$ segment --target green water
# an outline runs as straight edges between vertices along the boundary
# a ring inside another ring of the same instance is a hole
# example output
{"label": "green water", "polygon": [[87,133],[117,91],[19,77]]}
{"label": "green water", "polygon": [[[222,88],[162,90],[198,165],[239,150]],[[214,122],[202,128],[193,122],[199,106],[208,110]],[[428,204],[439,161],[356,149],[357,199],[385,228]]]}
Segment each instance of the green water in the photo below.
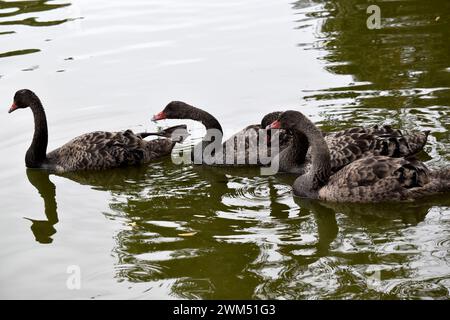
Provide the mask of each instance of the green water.
{"label": "green water", "polygon": [[[37,1],[0,1],[0,99],[5,107],[0,117],[0,191],[1,199],[0,298],[191,299],[380,299],[449,299],[450,284],[450,198],[442,197],[396,206],[337,206],[292,198],[290,186],[294,178],[287,175],[264,177],[255,169],[231,169],[175,165],[168,159],[138,168],[58,176],[25,169],[24,156],[32,136],[32,114],[28,109],[7,114],[15,90],[30,88],[40,96],[46,109],[49,126],[49,151],[82,133],[98,130],[155,130],[150,118],[172,100],[182,100],[205,109],[219,118],[227,136],[258,120],[267,112],[286,108],[301,110],[326,130],[385,123],[404,128],[432,131],[423,159],[432,167],[449,166],[450,129],[450,3],[446,0],[418,1],[370,1],[381,7],[382,26],[378,31],[366,28],[367,1],[183,0],[121,1],[117,0]],[[81,269],[81,290],[69,290],[66,284],[70,265]],[[189,144],[205,133],[200,124],[188,122],[192,136]],[[171,120],[162,125],[181,123]]]}

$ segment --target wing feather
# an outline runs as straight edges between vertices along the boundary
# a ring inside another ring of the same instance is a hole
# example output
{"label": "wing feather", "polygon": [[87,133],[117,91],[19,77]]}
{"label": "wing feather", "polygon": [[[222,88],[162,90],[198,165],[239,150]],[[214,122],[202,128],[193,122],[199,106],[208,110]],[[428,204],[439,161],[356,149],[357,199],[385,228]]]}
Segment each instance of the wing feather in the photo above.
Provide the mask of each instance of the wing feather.
{"label": "wing feather", "polygon": [[430,176],[429,171],[423,163],[414,159],[396,158],[392,158],[384,156],[375,156],[360,159],[350,164],[330,177],[329,181],[326,186],[319,191],[319,197],[324,200],[339,202],[367,202],[394,201],[409,200],[409,191],[415,188],[422,188],[430,182]]}
{"label": "wing feather", "polygon": [[121,132],[110,132],[98,131],[85,134],[75,138],[61,147],[53,151],[47,155],[48,162],[56,166],[56,170],[62,172],[81,170],[101,170],[111,168],[142,164],[161,156],[169,154],[174,144],[170,139],[160,139],[148,141],[143,140],[140,136],[136,135],[130,130]]}

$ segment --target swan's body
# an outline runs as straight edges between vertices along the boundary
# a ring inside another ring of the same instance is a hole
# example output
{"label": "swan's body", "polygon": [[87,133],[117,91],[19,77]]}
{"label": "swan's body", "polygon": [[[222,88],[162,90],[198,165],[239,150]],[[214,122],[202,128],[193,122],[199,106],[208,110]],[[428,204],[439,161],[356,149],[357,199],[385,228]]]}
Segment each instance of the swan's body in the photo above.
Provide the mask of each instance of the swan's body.
{"label": "swan's body", "polygon": [[431,172],[423,163],[414,159],[396,158],[370,155],[355,161],[333,174],[330,151],[321,131],[308,119],[302,114],[296,111],[287,111],[269,127],[291,130],[298,134],[303,134],[311,148],[311,163],[308,172],[298,177],[293,186],[294,194],[301,197],[318,199],[335,202],[358,202],[363,203],[389,201],[404,201],[417,199],[426,196],[450,191],[450,168]]}
{"label": "swan's body", "polygon": [[152,134],[144,133],[135,135],[130,129],[123,132],[109,132],[99,131],[85,134],[75,138],[61,147],[47,154],[46,153],[48,141],[48,131],[45,111],[38,97],[31,90],[20,90],[15,95],[13,105],[10,110],[10,113],[17,109],[30,107],[33,111],[35,126],[35,130],[32,143],[26,154],[25,160],[27,168],[38,168],[61,173],[82,170],[98,170],[142,164],[169,154],[176,143],[169,139],[160,139],[148,141],[142,140],[147,135],[161,135],[160,133]]}
{"label": "swan's body", "polygon": [[[357,127],[326,134],[324,138],[330,152],[330,163],[332,172],[336,172],[353,161],[369,156],[377,156],[381,155],[395,158],[411,156],[421,151],[426,143],[429,132],[424,132],[402,131],[393,129],[389,126],[374,126],[369,128]],[[273,159],[279,163],[280,171],[285,172],[301,174],[307,171],[311,160],[311,156],[310,151],[307,151],[309,145],[305,136],[300,132],[291,132],[293,139],[292,143]]]}
{"label": "swan's body", "polygon": [[431,171],[421,162],[415,159],[393,158],[381,156],[361,158],[350,164],[331,176],[327,184],[319,190],[318,197],[321,199],[333,202],[371,202],[394,201],[403,201],[412,200],[437,193],[446,191],[450,191],[450,170]]}
{"label": "swan's body", "polygon": [[[154,122],[165,119],[188,119],[201,122],[207,130],[207,134],[194,150],[193,157],[195,158],[196,149],[204,154],[211,154],[203,151],[210,146],[216,145],[216,150],[218,150],[218,154],[214,154],[214,163],[207,162],[202,158],[203,163],[218,165],[266,165],[269,163],[262,163],[260,154],[271,158],[271,141],[274,141],[265,127],[274,121],[282,112],[275,112],[267,114],[262,120],[261,124],[250,125],[235,134],[222,143],[223,131],[222,127],[217,119],[209,113],[199,108],[194,107],[179,101],[173,101],[166,106],[164,110],[153,117]],[[275,134],[279,135],[279,148],[273,151],[283,150],[288,145],[291,138],[281,130]],[[260,135],[263,131],[265,135]],[[265,134],[269,134],[268,138]],[[267,139],[263,141],[259,140]]]}
{"label": "swan's body", "polygon": [[46,159],[40,167],[58,172],[66,172],[84,170],[102,170],[112,168],[144,164],[161,157],[170,154],[174,146],[175,142],[168,139],[159,139],[148,141],[142,139],[139,135],[135,134],[130,130],[122,132],[111,132],[99,131],[86,134],[79,136],[57,149],[47,154]]}

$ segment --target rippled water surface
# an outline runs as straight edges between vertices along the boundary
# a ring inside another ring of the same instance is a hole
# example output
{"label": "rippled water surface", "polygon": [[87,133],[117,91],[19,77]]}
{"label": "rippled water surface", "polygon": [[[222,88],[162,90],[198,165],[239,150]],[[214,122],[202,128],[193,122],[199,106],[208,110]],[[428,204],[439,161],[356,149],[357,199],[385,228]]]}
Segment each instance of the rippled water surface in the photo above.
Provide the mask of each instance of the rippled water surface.
{"label": "rippled water surface", "polygon": [[[23,157],[32,137],[32,115],[29,109],[7,114],[15,90],[30,87],[44,100],[49,126],[49,150],[80,134],[96,130],[155,130],[150,117],[172,99],[182,100],[210,111],[220,120],[228,136],[245,126],[257,122],[268,111],[291,108],[303,111],[327,131],[355,125],[390,124],[402,128],[432,130],[430,140],[422,157],[432,168],[450,165],[450,123],[450,3],[446,0],[375,1],[381,7],[382,23],[380,31],[366,28],[366,0],[307,1],[249,0],[214,1],[208,0],[94,0],[31,1],[0,1],[0,100],[4,106],[0,118],[0,191],[1,199],[0,298],[169,298],[208,299],[212,298],[339,299],[446,299],[450,298],[450,199],[444,197],[395,206],[338,206],[292,198],[290,186],[294,176],[261,176],[257,169],[223,169],[173,164],[169,158],[147,166],[97,173],[57,176],[25,169]],[[67,290],[68,266],[81,267],[81,290]],[[200,123],[188,122],[194,139],[203,133]]]}

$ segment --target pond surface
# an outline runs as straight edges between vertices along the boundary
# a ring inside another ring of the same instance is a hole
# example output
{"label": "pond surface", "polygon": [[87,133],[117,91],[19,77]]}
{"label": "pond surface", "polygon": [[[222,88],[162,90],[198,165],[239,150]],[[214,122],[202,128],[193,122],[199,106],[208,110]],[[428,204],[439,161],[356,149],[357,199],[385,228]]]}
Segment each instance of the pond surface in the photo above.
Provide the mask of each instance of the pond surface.
{"label": "pond surface", "polygon": [[[98,130],[156,130],[149,118],[172,100],[182,100],[209,111],[219,119],[228,136],[273,110],[297,109],[309,116],[327,131],[358,125],[388,124],[409,129],[432,130],[423,158],[432,168],[450,164],[450,3],[446,0],[420,1],[375,1],[381,8],[382,23],[379,31],[366,28],[368,2],[359,0],[308,1],[250,0],[213,1],[209,0],[102,0],[0,1],[0,100],[4,106],[0,118],[0,193],[1,197],[0,298],[5,298],[248,299],[448,299],[450,287],[450,199],[444,197],[395,206],[336,206],[292,198],[291,189],[292,176],[261,176],[257,169],[227,169],[174,165],[169,158],[147,166],[99,173],[57,176],[25,169],[24,156],[33,134],[32,115],[29,109],[7,114],[15,90],[30,88],[40,96],[46,109],[49,126],[49,151],[82,133]],[[66,284],[72,265],[81,269],[81,290],[69,290]],[[192,137],[201,137],[203,129],[199,123],[189,122]],[[163,125],[181,123],[168,120]]]}

